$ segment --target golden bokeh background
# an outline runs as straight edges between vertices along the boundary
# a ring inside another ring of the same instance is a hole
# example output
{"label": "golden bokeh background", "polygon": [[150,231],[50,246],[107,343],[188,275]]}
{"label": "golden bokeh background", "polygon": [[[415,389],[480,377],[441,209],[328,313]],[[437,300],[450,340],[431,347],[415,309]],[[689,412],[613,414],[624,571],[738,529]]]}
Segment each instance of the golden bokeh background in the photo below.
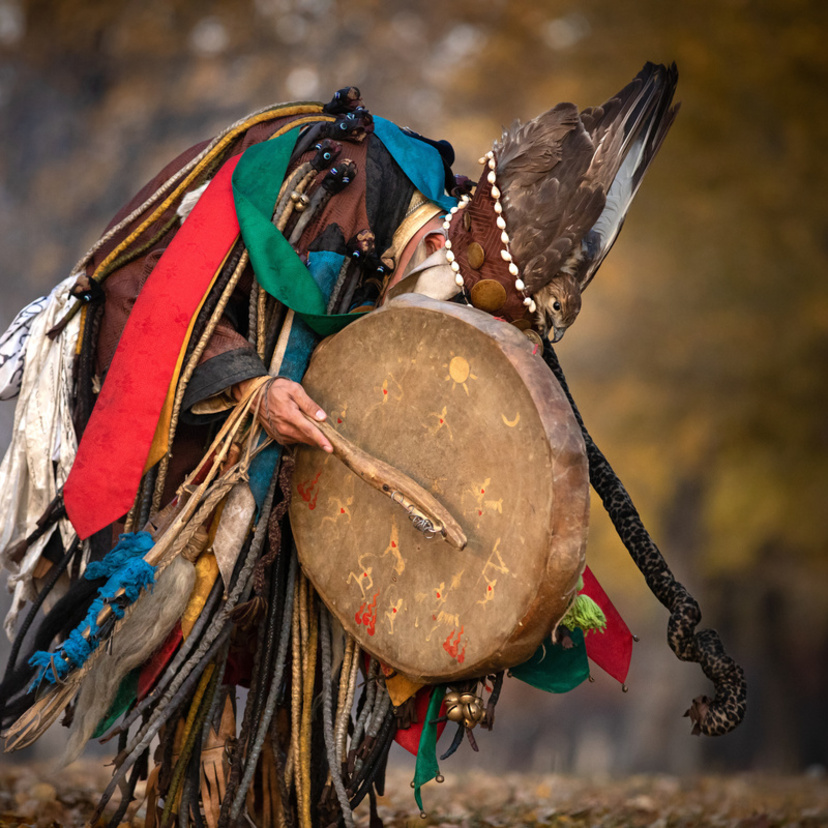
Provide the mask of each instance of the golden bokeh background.
{"label": "golden bokeh background", "polygon": [[[455,170],[476,178],[477,159],[513,118],[526,119],[564,99],[585,106],[599,103],[621,88],[647,60],[679,64],[681,112],[638,197],[619,241],[584,297],[584,310],[557,350],[587,425],[625,484],[677,576],[701,602],[706,624],[717,628],[750,680],[749,713],[741,730],[719,740],[694,740],[681,716],[692,697],[711,690],[697,666],[678,663],[664,641],[667,613],[652,596],[595,501],[588,559],[641,642],[636,645],[627,696],[606,676],[555,699],[511,683],[494,731],[477,757],[457,758],[492,769],[520,763],[530,770],[624,773],[639,770],[685,772],[707,769],[818,769],[828,764],[828,594],[826,511],[828,507],[828,121],[828,6],[821,0],[502,0],[410,3],[395,0],[0,0],[0,330],[22,305],[63,279],[123,201],[178,152],[260,106],[290,99],[327,99],[341,86],[357,84],[370,111],[453,143],[459,155]],[[1,403],[0,442],[8,441],[14,405]]]}

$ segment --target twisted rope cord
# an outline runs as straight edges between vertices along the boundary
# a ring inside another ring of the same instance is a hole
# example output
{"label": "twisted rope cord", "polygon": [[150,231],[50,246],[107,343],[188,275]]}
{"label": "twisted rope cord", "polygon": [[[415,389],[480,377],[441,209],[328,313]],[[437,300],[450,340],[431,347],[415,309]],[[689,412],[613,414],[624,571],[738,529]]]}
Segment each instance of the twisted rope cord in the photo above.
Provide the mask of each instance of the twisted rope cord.
{"label": "twisted rope cord", "polygon": [[591,482],[602,501],[620,538],[643,575],[648,586],[656,597],[670,612],[668,627],[668,643],[679,660],[698,662],[705,675],[715,685],[715,696],[712,702],[703,697],[696,727],[706,735],[721,735],[735,728],[743,719],[746,708],[746,684],[743,670],[726,652],[716,630],[708,629],[694,632],[701,619],[701,611],[697,602],[683,585],[676,580],[660,551],[648,533],[628,493],[605,457],[592,440],[569,390],[564,374],[553,349],[549,347],[544,350],[544,359],[560,384],[569,401],[585,441]]}
{"label": "twisted rope cord", "polygon": [[353,814],[350,806],[342,777],[341,769],[337,760],[335,740],[333,729],[332,695],[332,656],[331,631],[329,615],[324,605],[320,604],[320,632],[322,656],[321,660],[323,689],[323,733],[330,778],[335,791],[346,828],[354,828]]}
{"label": "twisted rope cord", "polygon": [[[277,200],[277,204],[272,221],[280,232],[284,233],[290,219],[296,210],[296,202],[293,197],[294,192],[298,195],[302,195],[309,184],[313,180],[317,174],[315,170],[311,168],[303,174],[303,176],[295,188],[283,196],[284,188],[280,192],[281,205]],[[297,174],[307,167],[311,167],[308,163],[300,167]]]}
{"label": "twisted rope cord", "polygon": [[205,704],[205,695],[209,693],[206,699],[212,699],[212,693],[218,680],[218,674],[214,663],[210,663],[202,674],[192,700],[182,733],[182,747],[175,765],[171,781],[165,799],[160,825],[165,828],[170,820],[186,768],[210,705],[209,701]]}
{"label": "twisted rope cord", "polygon": [[133,248],[124,251],[108,265],[106,270],[101,272],[95,280],[99,283],[105,280],[108,276],[127,264],[132,261],[134,261],[149,250],[159,244],[162,240],[178,222],[179,218],[178,214],[174,214],[162,226],[143,243]]}
{"label": "twisted rope cord", "polygon": [[373,709],[377,695],[377,675],[379,668],[379,662],[371,657],[366,679],[366,693],[365,702],[356,722],[353,734],[351,738],[352,753],[359,748],[365,730],[365,726]]}
{"label": "twisted rope cord", "polygon": [[254,275],[254,283],[248,296],[248,333],[247,338],[249,343],[258,349],[257,345],[258,339],[259,311],[257,283]]}
{"label": "twisted rope cord", "polygon": [[303,800],[300,818],[300,823],[306,828],[312,828],[311,813],[311,739],[313,703],[313,692],[315,684],[318,635],[317,617],[314,611],[314,591],[307,580],[307,600],[306,611],[308,615],[309,636],[306,648],[307,654],[307,666],[305,670],[300,748]]}
{"label": "twisted rope cord", "polygon": [[[302,659],[300,621],[300,610],[301,578],[297,577],[294,588],[293,614],[291,620],[291,643],[292,665],[291,696],[291,737],[286,766],[286,780],[289,788],[294,778],[294,769],[298,752],[301,715]],[[298,785],[301,785],[301,781],[295,786],[297,790],[297,800],[299,796]]]}
{"label": "twisted rope cord", "polygon": [[267,293],[261,285],[257,285],[257,290],[251,290],[251,293],[256,293],[257,297],[257,329],[256,342],[257,352],[260,358],[264,361],[265,357],[266,328],[266,307]]}
{"label": "twisted rope cord", "polygon": [[[285,590],[285,603],[283,608],[278,648],[273,670],[269,683],[269,691],[256,733],[248,755],[248,761],[241,783],[229,812],[229,824],[234,824],[237,819],[247,791],[251,783],[257,762],[272,722],[278,697],[281,690],[286,666],[294,599],[294,587],[297,575],[297,557],[292,554],[290,562]],[[282,808],[286,807],[288,803],[282,803]]]}
{"label": "twisted rope cord", "polygon": [[360,663],[361,647],[354,641],[353,653],[350,671],[347,678],[347,691],[343,705],[338,712],[338,718],[336,736],[337,754],[340,758],[340,762],[344,762],[346,757],[346,739],[351,710],[354,699]]}
{"label": "twisted rope cord", "polygon": [[337,698],[335,725],[335,732],[339,731],[339,722],[343,712],[347,695],[348,687],[348,683],[347,678],[350,674],[351,666],[354,654],[355,639],[345,634],[346,642],[342,660],[339,669],[339,684]]}
{"label": "twisted rope cord", "polygon": [[274,211],[274,219],[281,214],[288,205],[290,199],[290,195],[297,187],[311,168],[311,162],[308,161],[297,167],[295,171],[285,178],[281,186],[275,202]]}

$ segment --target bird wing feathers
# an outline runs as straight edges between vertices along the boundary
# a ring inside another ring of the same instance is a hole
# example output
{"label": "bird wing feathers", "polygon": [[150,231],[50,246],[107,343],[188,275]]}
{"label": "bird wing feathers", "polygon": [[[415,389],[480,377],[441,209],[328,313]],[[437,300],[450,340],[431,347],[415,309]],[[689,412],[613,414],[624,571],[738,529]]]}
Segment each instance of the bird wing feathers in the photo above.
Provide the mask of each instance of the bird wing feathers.
{"label": "bird wing feathers", "polygon": [[670,107],[677,80],[676,66],[667,67],[648,63],[630,84],[602,105],[579,112],[573,104],[560,104],[524,125],[516,124],[504,134],[495,149],[498,165],[498,182],[503,194],[504,213],[509,227],[511,250],[528,290],[533,294],[550,282],[563,267],[575,275],[582,290],[588,284],[618,234],[629,206],[679,107]]}

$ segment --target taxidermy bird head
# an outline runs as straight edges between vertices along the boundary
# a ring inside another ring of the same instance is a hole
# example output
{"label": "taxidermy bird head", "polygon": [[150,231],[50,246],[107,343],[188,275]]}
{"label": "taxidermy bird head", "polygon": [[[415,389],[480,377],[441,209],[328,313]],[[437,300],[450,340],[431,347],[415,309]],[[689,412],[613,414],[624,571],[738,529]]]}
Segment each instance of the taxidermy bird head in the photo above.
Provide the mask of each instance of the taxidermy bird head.
{"label": "taxidermy bird head", "polygon": [[471,198],[466,197],[448,216],[444,226],[447,232],[446,256],[458,286],[467,294],[472,304],[524,327],[532,326],[556,343],[579,314],[582,294],[614,243],[644,175],[660,147],[679,108],[671,105],[678,78],[677,67],[647,63],[635,79],[602,105],[579,111],[572,103],[562,103],[525,124],[514,124],[481,160],[485,169]]}

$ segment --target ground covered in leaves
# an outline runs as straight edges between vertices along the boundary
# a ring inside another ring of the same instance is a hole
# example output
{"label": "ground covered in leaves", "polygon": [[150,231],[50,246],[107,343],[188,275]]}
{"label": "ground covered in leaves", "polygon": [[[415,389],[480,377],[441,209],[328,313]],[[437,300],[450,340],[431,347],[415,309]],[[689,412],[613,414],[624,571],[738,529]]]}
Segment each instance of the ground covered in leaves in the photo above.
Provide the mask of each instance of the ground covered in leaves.
{"label": "ground covered in leaves", "polygon": [[[409,784],[410,770],[390,770],[386,796],[379,801],[379,812],[387,828],[418,828],[422,826],[493,828],[524,826],[531,828],[574,828],[628,826],[658,828],[695,828],[703,826],[723,826],[727,828],[828,827],[828,780],[824,777],[807,776],[793,777],[741,775],[680,778],[665,776],[638,776],[603,780],[557,775],[493,775],[480,772],[448,774],[443,784],[431,783],[423,790],[427,816],[420,819]],[[49,828],[83,825],[108,779],[109,771],[96,762],[80,762],[56,774],[43,765],[5,762],[0,765],[0,826]],[[143,828],[144,804],[138,799],[131,807],[124,827]],[[367,806],[358,811],[358,825],[368,825]]]}

